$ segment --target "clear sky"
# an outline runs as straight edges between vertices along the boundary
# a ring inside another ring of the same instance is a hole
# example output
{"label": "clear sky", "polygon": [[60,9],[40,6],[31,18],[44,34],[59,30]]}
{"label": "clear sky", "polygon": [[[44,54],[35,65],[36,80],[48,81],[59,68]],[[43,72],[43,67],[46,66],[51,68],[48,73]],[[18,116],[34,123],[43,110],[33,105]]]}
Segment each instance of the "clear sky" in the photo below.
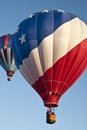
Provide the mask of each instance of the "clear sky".
{"label": "clear sky", "polygon": [[[45,120],[45,116],[46,108],[45,108],[41,99],[25,80],[19,72],[17,70],[11,82],[8,82],[7,79],[5,71],[0,67],[0,130],[52,130],[86,130],[87,128],[87,69],[85,70],[83,74],[73,86],[61,97],[58,108],[56,109],[57,121],[54,125],[50,125],[46,124]],[[83,20],[87,23],[87,0],[6,0],[0,0],[0,34],[1,36],[8,33],[13,33],[17,30],[16,29],[20,22],[30,15],[32,13],[37,12],[41,10],[48,9],[60,9],[73,13],[77,15]]]}

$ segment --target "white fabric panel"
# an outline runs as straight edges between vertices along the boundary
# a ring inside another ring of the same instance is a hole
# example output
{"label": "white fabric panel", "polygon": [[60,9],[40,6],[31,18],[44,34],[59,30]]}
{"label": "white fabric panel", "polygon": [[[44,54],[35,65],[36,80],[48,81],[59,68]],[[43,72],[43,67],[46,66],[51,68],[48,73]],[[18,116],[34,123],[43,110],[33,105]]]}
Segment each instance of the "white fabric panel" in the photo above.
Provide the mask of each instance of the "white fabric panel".
{"label": "white fabric panel", "polygon": [[3,69],[7,71],[7,69],[5,65],[0,58],[0,64],[3,68]]}
{"label": "white fabric panel", "polygon": [[[20,65],[20,70],[22,74],[26,77],[27,81],[31,83],[32,84],[36,81],[37,81],[40,76],[44,74],[47,69],[53,66],[58,60],[59,59],[64,56],[68,52],[82,41],[87,38],[87,28],[85,24],[80,20],[77,18],[74,19],[66,23],[61,26],[52,34],[43,39],[41,43],[38,48],[33,49],[28,58],[24,59],[23,64],[24,65]],[[40,54],[40,58],[39,56]]]}
{"label": "white fabric panel", "polygon": [[40,57],[41,66],[42,66],[43,73],[51,66],[53,65],[53,34],[49,35],[48,37],[43,40],[38,49]]}
{"label": "white fabric panel", "polygon": [[38,48],[37,48],[33,50],[29,56],[29,58],[27,58],[23,61],[23,65],[20,66],[20,71],[24,76],[27,80],[27,82],[29,78],[30,79],[29,83],[31,84],[34,83],[35,79],[38,80],[38,77],[41,75],[43,75],[42,69],[39,56],[38,52]]}
{"label": "white fabric panel", "polygon": [[14,58],[12,58],[11,65],[10,66],[10,70],[13,70],[14,72],[18,69],[17,68],[15,64]]}
{"label": "white fabric panel", "polygon": [[10,69],[11,63],[11,48],[7,48],[7,59],[8,69]]}
{"label": "white fabric panel", "polygon": [[85,24],[80,20],[77,18],[76,18],[72,20],[71,21],[64,24],[59,28],[55,31],[54,36],[54,44],[53,48],[54,48],[53,52],[54,52],[53,62],[55,65],[55,62],[66,54],[73,48],[77,45],[82,41],[87,38],[87,28]]}
{"label": "white fabric panel", "polygon": [[6,67],[5,66],[6,70],[8,70],[8,66],[4,55],[3,49],[0,49],[2,58],[3,59],[3,63],[4,63]]}

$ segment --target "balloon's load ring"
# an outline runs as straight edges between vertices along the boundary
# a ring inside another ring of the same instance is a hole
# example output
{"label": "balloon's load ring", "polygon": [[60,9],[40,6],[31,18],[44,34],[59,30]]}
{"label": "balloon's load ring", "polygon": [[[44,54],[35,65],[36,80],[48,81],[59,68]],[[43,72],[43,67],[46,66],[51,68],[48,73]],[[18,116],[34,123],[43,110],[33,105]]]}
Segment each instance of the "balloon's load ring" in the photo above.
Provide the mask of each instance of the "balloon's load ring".
{"label": "balloon's load ring", "polygon": [[56,116],[54,111],[51,110],[53,109],[49,109],[48,111],[47,109],[46,116],[46,123],[50,124],[54,124],[56,121]]}

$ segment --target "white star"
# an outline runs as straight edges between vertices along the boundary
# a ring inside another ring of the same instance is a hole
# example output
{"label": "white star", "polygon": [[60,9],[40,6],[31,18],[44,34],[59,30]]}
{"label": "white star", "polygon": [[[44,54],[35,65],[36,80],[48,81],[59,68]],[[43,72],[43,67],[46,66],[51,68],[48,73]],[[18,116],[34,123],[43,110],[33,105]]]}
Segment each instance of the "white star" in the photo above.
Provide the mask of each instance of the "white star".
{"label": "white star", "polygon": [[20,27],[18,27],[16,31],[17,33],[19,31]]}
{"label": "white star", "polygon": [[62,10],[58,10],[58,12],[65,12]]}
{"label": "white star", "polygon": [[31,18],[36,14],[32,14],[28,17]]}
{"label": "white star", "polygon": [[42,13],[46,12],[46,13],[50,12],[47,10],[43,10]]}
{"label": "white star", "polygon": [[19,38],[18,38],[21,42],[22,45],[26,40],[25,39],[25,34],[21,34],[23,35]]}
{"label": "white star", "polygon": [[30,14],[29,18],[33,18],[31,17],[34,15]]}

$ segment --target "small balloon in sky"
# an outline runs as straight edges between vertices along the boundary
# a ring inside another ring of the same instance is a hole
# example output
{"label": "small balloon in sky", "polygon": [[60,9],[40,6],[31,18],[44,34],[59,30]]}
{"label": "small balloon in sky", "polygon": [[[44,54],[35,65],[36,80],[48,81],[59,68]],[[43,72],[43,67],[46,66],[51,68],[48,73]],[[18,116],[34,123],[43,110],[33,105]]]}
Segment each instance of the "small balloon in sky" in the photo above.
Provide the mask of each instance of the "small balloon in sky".
{"label": "small balloon in sky", "polygon": [[14,57],[12,50],[12,45],[13,35],[9,34],[7,34],[5,35],[0,37],[0,64],[6,72],[8,78],[7,78],[9,82],[17,69],[17,68],[15,64]]}

